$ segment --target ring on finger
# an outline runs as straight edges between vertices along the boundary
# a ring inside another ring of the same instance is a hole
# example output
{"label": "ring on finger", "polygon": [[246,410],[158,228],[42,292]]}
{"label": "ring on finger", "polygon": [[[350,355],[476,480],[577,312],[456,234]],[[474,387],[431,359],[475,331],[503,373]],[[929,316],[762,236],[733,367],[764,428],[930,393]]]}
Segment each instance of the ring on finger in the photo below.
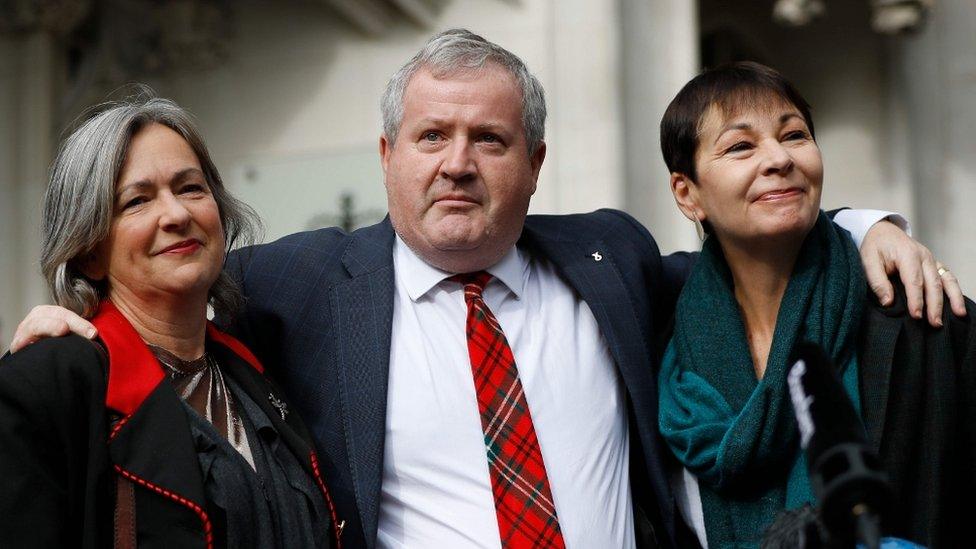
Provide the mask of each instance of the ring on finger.
{"label": "ring on finger", "polygon": [[937,270],[937,272],[940,277],[945,275],[946,273],[950,272],[950,270],[947,266],[943,265],[940,265]]}

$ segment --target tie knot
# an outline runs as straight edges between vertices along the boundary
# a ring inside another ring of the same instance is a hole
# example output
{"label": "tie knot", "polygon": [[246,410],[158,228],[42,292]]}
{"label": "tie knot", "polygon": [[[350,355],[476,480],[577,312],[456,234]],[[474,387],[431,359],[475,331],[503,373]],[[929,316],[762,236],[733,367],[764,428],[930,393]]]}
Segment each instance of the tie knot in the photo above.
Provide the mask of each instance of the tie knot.
{"label": "tie knot", "polygon": [[471,273],[463,273],[452,276],[448,280],[461,284],[464,288],[465,293],[473,292],[480,296],[483,292],[484,288],[491,279],[492,275],[484,271],[479,271]]}

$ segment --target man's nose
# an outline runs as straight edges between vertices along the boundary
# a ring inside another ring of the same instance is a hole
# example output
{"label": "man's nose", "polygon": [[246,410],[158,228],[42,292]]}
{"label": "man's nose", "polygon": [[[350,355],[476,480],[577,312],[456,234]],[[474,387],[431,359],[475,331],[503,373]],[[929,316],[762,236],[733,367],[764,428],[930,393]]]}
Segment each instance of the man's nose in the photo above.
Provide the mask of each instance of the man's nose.
{"label": "man's nose", "polygon": [[441,165],[441,173],[442,177],[458,182],[462,182],[473,178],[477,172],[476,164],[472,154],[470,141],[466,139],[454,139],[445,150],[445,156]]}
{"label": "man's nose", "polygon": [[185,229],[191,219],[191,215],[187,207],[177,196],[170,193],[161,193],[157,199],[157,203],[161,209],[159,219],[159,226],[165,230],[180,230]]}
{"label": "man's nose", "polygon": [[788,173],[792,169],[794,164],[792,157],[787,149],[782,144],[777,141],[767,142],[763,148],[763,154],[765,155],[763,159],[762,170],[763,175],[784,174]]}

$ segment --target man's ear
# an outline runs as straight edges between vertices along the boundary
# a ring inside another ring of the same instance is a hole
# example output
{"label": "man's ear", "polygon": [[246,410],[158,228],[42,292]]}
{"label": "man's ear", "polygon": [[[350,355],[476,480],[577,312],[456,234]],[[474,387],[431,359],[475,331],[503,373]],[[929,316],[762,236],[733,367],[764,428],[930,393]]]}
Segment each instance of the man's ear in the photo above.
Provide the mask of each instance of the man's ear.
{"label": "man's ear", "polygon": [[389,158],[392,151],[392,143],[388,139],[385,133],[382,133],[379,139],[379,151],[382,169],[386,174],[389,162]]}
{"label": "man's ear", "polygon": [[533,195],[535,191],[538,179],[546,154],[546,144],[544,141],[540,141],[537,147],[530,157],[530,164],[532,172],[533,184]]}
{"label": "man's ear", "polygon": [[705,212],[698,206],[698,191],[697,184],[685,175],[677,172],[672,172],[670,178],[670,183],[671,189],[678,207],[685,216],[691,221],[699,221],[704,222],[706,218]]}

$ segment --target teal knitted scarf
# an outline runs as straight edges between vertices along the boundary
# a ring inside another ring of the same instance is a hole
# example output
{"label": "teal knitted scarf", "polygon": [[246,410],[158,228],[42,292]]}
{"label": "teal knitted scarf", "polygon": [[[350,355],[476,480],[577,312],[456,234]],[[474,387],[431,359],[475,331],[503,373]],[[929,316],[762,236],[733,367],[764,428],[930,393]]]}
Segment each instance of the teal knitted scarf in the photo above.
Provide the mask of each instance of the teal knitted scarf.
{"label": "teal knitted scarf", "polygon": [[839,366],[848,394],[857,401],[855,337],[866,295],[866,284],[857,250],[847,233],[836,227],[822,212],[802,246],[782,300],[763,378],[758,382],[735,295],[731,273],[716,238],[707,238],[698,262],[688,280],[677,304],[674,334],[663,362],[660,377],[660,429],[669,447],[685,467],[698,478],[709,546],[714,549],[721,547],[756,547],[777,513],[813,500],[798,442],[798,434],[785,380],[788,358],[796,342],[811,341],[820,344]]}

